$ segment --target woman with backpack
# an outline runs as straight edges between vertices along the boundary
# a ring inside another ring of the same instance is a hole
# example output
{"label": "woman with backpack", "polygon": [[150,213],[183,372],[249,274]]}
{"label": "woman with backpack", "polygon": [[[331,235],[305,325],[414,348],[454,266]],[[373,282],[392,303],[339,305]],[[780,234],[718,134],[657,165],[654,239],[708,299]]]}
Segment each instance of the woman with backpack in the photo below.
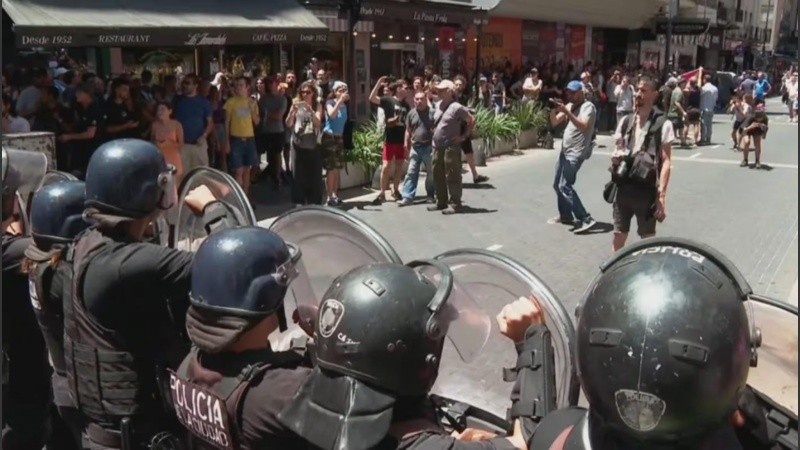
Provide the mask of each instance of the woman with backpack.
{"label": "woman with backpack", "polygon": [[323,110],[316,97],[316,89],[313,82],[307,80],[301,86],[285,121],[287,127],[292,130],[291,143],[295,151],[294,180],[291,194],[293,203],[297,205],[316,204],[322,204],[322,186],[321,177],[323,164],[321,149],[318,143],[318,138],[322,123]]}

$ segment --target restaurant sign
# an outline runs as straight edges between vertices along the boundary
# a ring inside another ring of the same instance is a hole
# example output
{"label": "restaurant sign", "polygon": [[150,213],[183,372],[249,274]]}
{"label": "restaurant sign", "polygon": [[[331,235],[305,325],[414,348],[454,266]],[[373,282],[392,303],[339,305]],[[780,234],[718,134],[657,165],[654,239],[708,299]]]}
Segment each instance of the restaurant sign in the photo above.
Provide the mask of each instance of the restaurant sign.
{"label": "restaurant sign", "polygon": [[60,30],[53,28],[15,27],[16,41],[19,48],[48,47],[176,47],[182,46],[191,47],[285,43],[291,44],[302,43],[326,43],[328,39],[328,30],[322,29],[300,30],[290,29],[202,29],[139,29],[125,30],[81,29]]}
{"label": "restaurant sign", "polygon": [[415,5],[411,6],[400,4],[376,3],[367,3],[362,6],[360,12],[362,20],[387,20],[410,21],[423,24],[462,24],[487,25],[489,19],[486,11],[465,9],[458,9],[442,7],[432,7],[428,5],[424,8]]}

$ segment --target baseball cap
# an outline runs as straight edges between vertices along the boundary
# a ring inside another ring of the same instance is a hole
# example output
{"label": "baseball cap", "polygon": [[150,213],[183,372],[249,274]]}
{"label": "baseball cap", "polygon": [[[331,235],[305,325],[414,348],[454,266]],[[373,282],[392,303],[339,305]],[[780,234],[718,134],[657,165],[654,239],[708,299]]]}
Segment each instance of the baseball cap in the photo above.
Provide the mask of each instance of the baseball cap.
{"label": "baseball cap", "polygon": [[441,80],[437,85],[436,83],[436,88],[441,90],[442,89],[455,90],[455,86],[453,82],[449,80],[445,79],[446,80]]}
{"label": "baseball cap", "polygon": [[580,91],[583,89],[583,85],[580,81],[574,80],[572,81],[571,81],[567,84],[566,89],[572,91]]}
{"label": "baseball cap", "polygon": [[337,81],[333,83],[332,89],[334,92],[342,88],[348,89],[348,88],[347,84],[341,81]]}
{"label": "baseball cap", "polygon": [[484,76],[480,76],[479,81],[480,82],[486,82],[488,81],[486,77]]}

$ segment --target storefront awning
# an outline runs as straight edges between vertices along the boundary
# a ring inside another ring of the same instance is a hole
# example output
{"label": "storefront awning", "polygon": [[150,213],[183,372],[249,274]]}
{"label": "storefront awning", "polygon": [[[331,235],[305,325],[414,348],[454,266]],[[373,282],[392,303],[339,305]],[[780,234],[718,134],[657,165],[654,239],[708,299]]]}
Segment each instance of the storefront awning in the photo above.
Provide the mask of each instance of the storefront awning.
{"label": "storefront awning", "polygon": [[658,13],[660,5],[658,0],[605,0],[601,1],[593,0],[502,0],[497,7],[491,10],[490,15],[494,17],[513,18],[546,22],[586,25],[597,27],[628,29],[637,29],[641,27]]}
{"label": "storefront awning", "polygon": [[110,47],[182,47],[291,43],[326,43],[329,31],[324,24],[295,0],[43,0],[2,0],[2,6],[14,23],[17,46],[21,48],[40,47],[78,47],[87,46]]}
{"label": "storefront awning", "polygon": [[462,6],[455,6],[451,4],[435,2],[423,3],[403,3],[390,0],[368,0],[362,2],[361,13],[361,19],[369,21],[394,20],[418,24],[439,24],[484,25],[488,23],[488,11],[474,8],[470,5]]}

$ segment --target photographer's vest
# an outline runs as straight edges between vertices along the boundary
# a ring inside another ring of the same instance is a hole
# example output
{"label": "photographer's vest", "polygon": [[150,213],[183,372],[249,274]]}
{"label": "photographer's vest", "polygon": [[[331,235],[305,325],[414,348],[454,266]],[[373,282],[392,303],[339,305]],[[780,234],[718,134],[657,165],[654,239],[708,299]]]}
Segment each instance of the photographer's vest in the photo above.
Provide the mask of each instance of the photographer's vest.
{"label": "photographer's vest", "polygon": [[[161,407],[157,380],[153,377],[155,363],[130,352],[131,345],[117,332],[100,325],[86,310],[83,295],[84,280],[87,267],[97,252],[115,241],[92,229],[74,244],[67,253],[67,262],[72,264],[73,277],[68,284],[70,293],[64,297],[64,358],[70,393],[75,400],[77,408],[93,422],[106,428],[116,428],[123,417],[135,417],[133,426],[143,433],[154,423],[158,424]],[[108,302],[117,300],[109,297]]]}
{"label": "photographer's vest", "polygon": [[176,373],[171,373],[169,383],[173,404],[178,420],[190,433],[189,448],[195,450],[217,449],[226,450],[240,449],[247,450],[240,438],[242,402],[252,382],[258,382],[270,368],[297,365],[303,363],[303,358],[298,354],[281,352],[280,361],[267,359],[264,352],[241,354],[223,373],[203,367],[198,360],[198,350],[194,347],[181,364]]}
{"label": "photographer's vest", "polygon": [[635,149],[630,148],[635,144],[634,129],[636,125],[636,113],[632,113],[624,117],[621,126],[621,130],[625,130],[624,138],[626,147],[631,149],[631,159],[633,162],[629,170],[633,171],[636,166],[643,166],[653,169],[648,171],[647,175],[639,179],[628,178],[627,182],[650,187],[657,189],[659,184],[661,165],[661,150],[662,130],[664,125],[668,119],[666,115],[654,108],[648,117],[645,128],[646,132],[640,149]]}
{"label": "photographer's vest", "polygon": [[32,304],[34,313],[44,338],[54,372],[53,377],[53,386],[54,404],[59,407],[76,407],[74,400],[66,388],[67,384],[66,364],[64,350],[64,317],[61,298],[69,298],[69,283],[64,284],[64,290],[60,296],[58,305],[51,302],[50,295],[53,277],[63,275],[65,280],[71,279],[69,264],[61,263],[55,266],[51,265],[51,256],[59,252],[53,252],[31,260],[35,265],[29,276],[30,299]]}

